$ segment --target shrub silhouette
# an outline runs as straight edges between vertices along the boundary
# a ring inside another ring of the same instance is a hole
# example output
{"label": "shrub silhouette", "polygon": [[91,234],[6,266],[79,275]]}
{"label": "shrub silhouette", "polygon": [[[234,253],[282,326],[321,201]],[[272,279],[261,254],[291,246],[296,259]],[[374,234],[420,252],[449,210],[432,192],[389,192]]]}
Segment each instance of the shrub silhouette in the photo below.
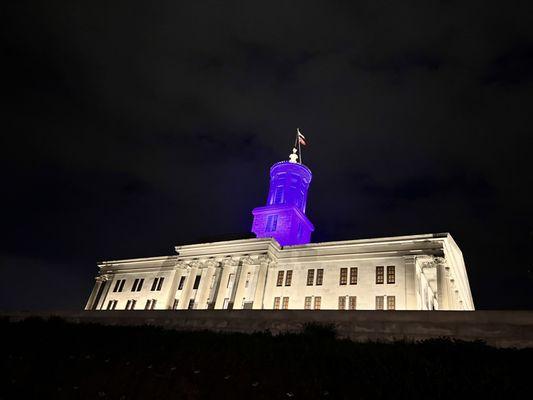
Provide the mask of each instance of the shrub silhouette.
{"label": "shrub silhouette", "polygon": [[336,328],[334,324],[309,323],[305,323],[302,330],[302,334],[309,337],[313,337],[317,339],[332,340],[337,337],[337,332]]}
{"label": "shrub silhouette", "polygon": [[312,324],[304,327],[301,333],[274,336],[268,333],[243,334],[200,331],[181,332],[152,327],[103,326],[94,324],[72,324],[56,318],[50,320],[30,319],[15,323],[0,318],[0,327],[3,337],[0,347],[0,358],[3,371],[0,398],[109,399],[255,399],[393,398],[426,397],[430,392],[432,399],[469,396],[492,398],[517,398],[529,392],[529,367],[533,354],[533,349],[496,349],[483,344],[437,340],[418,343],[360,343],[336,339],[334,326]]}

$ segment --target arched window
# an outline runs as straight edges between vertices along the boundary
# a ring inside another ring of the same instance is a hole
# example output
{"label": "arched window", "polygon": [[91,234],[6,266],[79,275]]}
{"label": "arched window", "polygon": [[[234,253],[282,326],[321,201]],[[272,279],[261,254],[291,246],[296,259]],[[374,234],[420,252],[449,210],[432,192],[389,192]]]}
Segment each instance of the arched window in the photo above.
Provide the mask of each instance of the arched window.
{"label": "arched window", "polygon": [[279,186],[276,189],[274,199],[274,204],[279,204],[283,203],[283,187]]}
{"label": "arched window", "polygon": [[267,219],[267,223],[265,231],[268,232],[272,232],[276,230],[277,226],[277,215],[269,215]]}

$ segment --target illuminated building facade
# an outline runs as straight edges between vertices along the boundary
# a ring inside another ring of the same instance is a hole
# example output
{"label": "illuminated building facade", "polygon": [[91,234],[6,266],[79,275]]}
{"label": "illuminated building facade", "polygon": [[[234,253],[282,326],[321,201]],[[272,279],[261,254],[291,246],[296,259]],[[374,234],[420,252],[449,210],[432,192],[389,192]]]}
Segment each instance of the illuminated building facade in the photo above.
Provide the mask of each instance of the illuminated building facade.
{"label": "illuminated building facade", "polygon": [[252,230],[258,238],[179,246],[175,246],[175,255],[103,262],[98,264],[99,270],[95,285],[86,305],[86,310],[191,309],[223,309],[396,310],[473,310],[474,306],[462,253],[452,237],[447,233],[314,243],[310,243],[313,226],[305,214],[308,190],[312,177],[311,170],[297,161],[298,157],[294,149],[289,161],[275,163],[270,170],[270,186],[266,206],[254,208]]}

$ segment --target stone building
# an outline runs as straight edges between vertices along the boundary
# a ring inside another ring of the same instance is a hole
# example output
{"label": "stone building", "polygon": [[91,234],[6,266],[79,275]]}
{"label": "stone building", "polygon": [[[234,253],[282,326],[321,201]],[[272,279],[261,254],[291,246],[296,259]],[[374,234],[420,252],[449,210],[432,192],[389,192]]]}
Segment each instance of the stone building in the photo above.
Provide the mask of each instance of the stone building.
{"label": "stone building", "polygon": [[270,187],[266,206],[255,208],[252,230],[258,238],[176,246],[174,255],[148,258],[107,261],[98,264],[99,270],[95,285],[86,306],[86,310],[187,309],[283,309],[400,310],[475,310],[462,253],[450,234],[442,233],[317,243],[310,242],[314,227],[305,214],[308,190],[312,177],[311,171],[298,161],[295,148],[288,161],[276,163],[270,168]]}

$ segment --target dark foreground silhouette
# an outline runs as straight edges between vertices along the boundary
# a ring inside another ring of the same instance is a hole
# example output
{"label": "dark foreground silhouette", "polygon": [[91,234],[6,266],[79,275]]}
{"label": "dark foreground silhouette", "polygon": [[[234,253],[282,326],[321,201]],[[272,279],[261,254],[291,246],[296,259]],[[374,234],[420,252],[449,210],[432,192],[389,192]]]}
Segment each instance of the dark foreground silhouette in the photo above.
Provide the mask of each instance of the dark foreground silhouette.
{"label": "dark foreground silhouette", "polygon": [[0,399],[22,398],[91,399],[315,399],[427,398],[437,399],[469,394],[481,398],[524,398],[530,391],[531,363],[533,359],[533,349],[496,349],[480,343],[453,342],[448,340],[432,340],[421,343],[358,343],[336,339],[334,329],[321,326],[309,326],[300,334],[271,335],[267,333],[248,334],[201,332],[180,332],[151,327],[116,327],[87,324],[70,324],[58,319],[30,319],[17,323],[1,320],[0,328],[3,335],[0,353],[3,370]]}

